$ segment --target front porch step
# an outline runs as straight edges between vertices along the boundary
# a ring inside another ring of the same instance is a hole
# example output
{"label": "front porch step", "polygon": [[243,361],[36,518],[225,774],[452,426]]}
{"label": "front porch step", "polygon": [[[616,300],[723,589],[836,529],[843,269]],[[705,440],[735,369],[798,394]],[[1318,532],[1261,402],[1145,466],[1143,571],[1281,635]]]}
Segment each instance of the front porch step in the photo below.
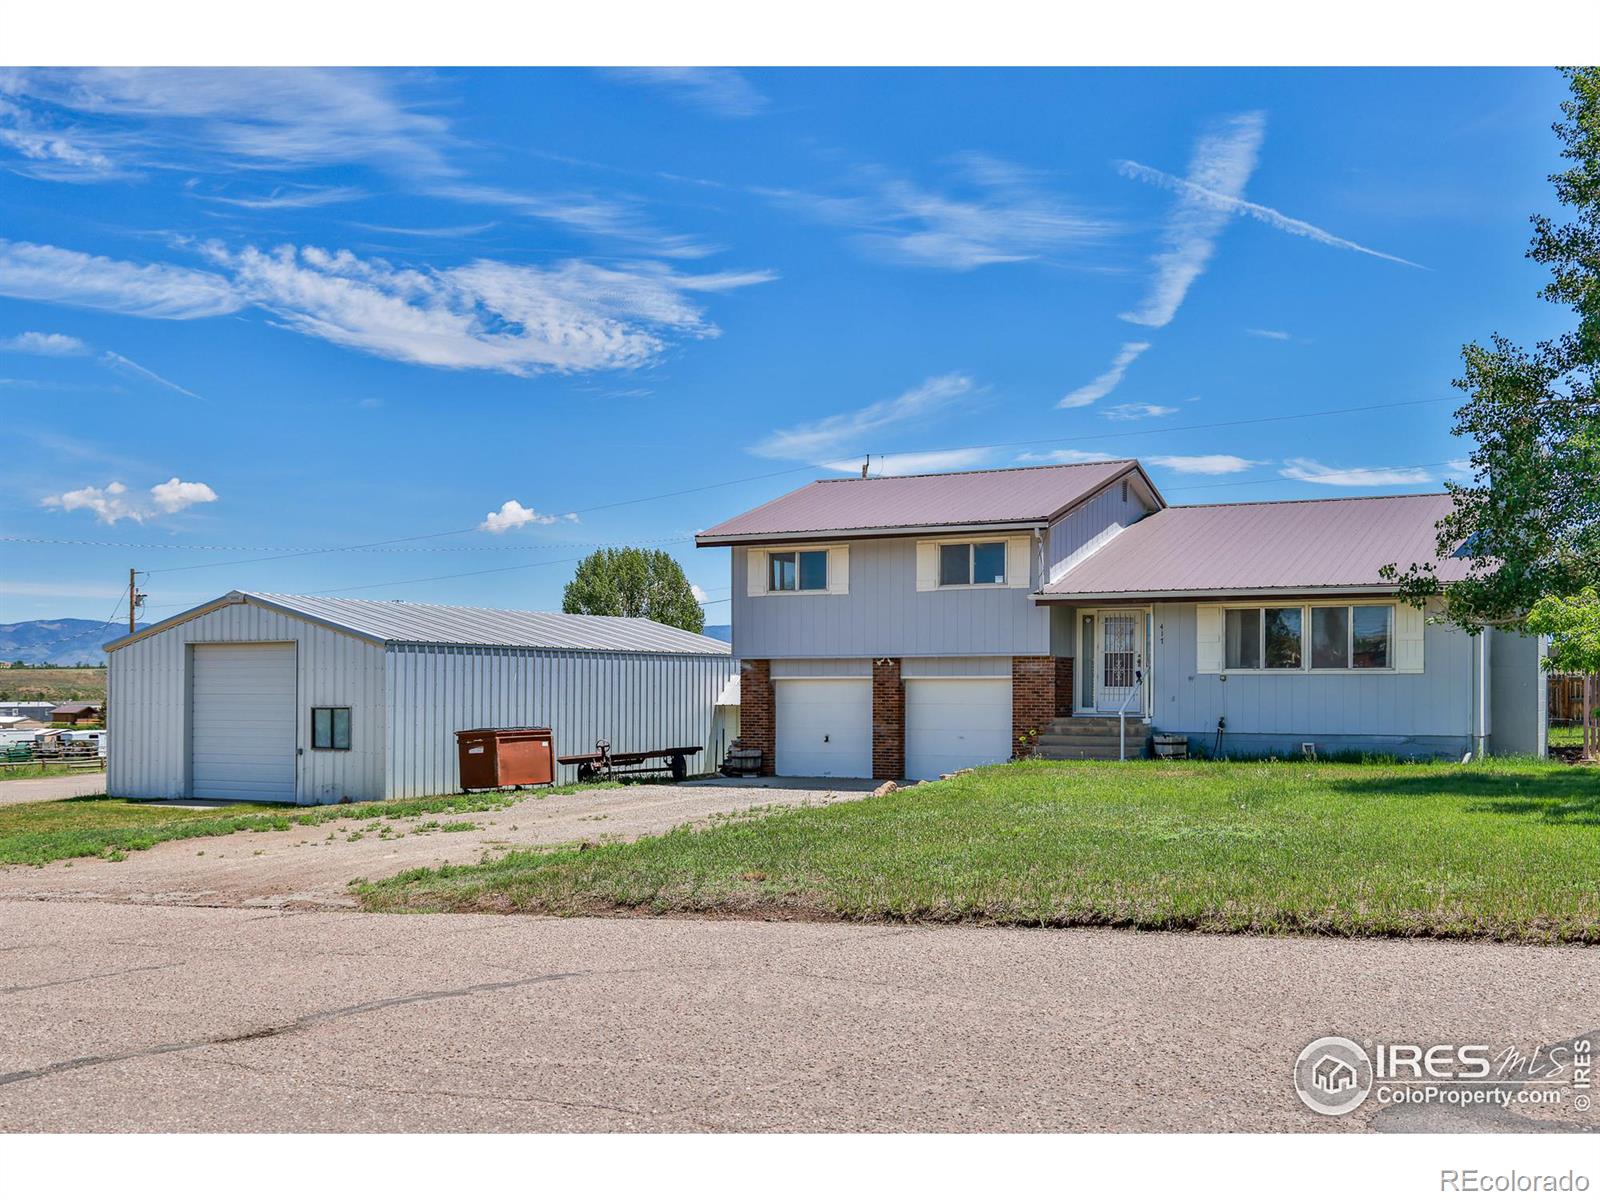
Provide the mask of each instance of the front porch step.
{"label": "front porch step", "polygon": [[[1040,735],[1035,752],[1037,757],[1049,760],[1074,760],[1117,761],[1122,746],[1118,717],[1097,715],[1055,718]],[[1129,717],[1126,722],[1126,749],[1128,758],[1144,758],[1147,742],[1152,732],[1150,724],[1142,718]]]}

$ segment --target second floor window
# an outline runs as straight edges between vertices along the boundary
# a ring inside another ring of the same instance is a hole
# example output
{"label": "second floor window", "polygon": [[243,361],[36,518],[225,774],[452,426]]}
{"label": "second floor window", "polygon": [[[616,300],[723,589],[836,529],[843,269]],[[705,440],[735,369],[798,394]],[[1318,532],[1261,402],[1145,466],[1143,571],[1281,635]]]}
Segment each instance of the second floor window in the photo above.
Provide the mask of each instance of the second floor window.
{"label": "second floor window", "polygon": [[781,552],[769,554],[769,589],[774,592],[787,591],[826,591],[828,587],[827,572],[827,550]]}
{"label": "second floor window", "polygon": [[940,586],[960,586],[978,584],[1004,584],[1006,580],[1006,542],[998,542],[945,544],[940,546]]}

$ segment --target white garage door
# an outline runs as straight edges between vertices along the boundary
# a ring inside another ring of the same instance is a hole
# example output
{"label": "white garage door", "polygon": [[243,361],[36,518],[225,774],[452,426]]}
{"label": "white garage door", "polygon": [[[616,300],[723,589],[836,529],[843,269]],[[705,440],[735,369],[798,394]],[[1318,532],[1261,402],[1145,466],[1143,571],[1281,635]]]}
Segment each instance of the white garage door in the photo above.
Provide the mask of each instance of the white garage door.
{"label": "white garage door", "polygon": [[942,773],[1011,759],[1012,707],[1011,684],[1008,679],[923,679],[906,681],[906,772],[908,779],[937,779]]}
{"label": "white garage door", "polygon": [[294,802],[295,796],[296,752],[296,647],[292,645],[231,644],[194,646],[191,717],[192,793],[196,798]]}
{"label": "white garage door", "polygon": [[775,680],[775,767],[779,776],[871,777],[871,687],[868,679]]}

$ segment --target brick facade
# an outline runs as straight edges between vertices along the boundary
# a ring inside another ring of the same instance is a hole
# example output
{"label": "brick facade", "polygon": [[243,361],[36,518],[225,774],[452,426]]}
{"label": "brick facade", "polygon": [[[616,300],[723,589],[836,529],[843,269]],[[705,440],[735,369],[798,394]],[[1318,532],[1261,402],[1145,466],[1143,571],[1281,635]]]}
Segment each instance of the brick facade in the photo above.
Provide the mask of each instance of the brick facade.
{"label": "brick facade", "polygon": [[873,659],[872,692],[872,774],[876,779],[901,779],[905,771],[905,688],[901,673],[902,661],[897,658]]}
{"label": "brick facade", "polygon": [[1055,660],[1056,664],[1055,681],[1056,679],[1055,713],[1056,717],[1069,717],[1073,715],[1074,707],[1074,659],[1070,657],[1060,657]]}
{"label": "brick facade", "polygon": [[763,659],[748,659],[741,661],[740,725],[739,742],[741,746],[758,748],[762,751],[761,772],[764,776],[775,774],[775,699],[770,673],[770,661]]}
{"label": "brick facade", "polygon": [[[1057,701],[1057,660],[1052,656],[1017,656],[1012,658],[1012,686],[1013,728],[1012,749],[1013,757],[1032,756],[1034,738],[1045,731],[1056,715]],[[1021,740],[1025,735],[1029,739],[1025,751]]]}

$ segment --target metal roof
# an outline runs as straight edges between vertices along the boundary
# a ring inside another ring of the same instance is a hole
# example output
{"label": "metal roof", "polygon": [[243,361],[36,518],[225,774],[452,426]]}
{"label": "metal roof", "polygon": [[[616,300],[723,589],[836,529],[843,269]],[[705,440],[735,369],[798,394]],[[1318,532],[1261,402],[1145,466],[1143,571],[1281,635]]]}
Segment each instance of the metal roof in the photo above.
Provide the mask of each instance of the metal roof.
{"label": "metal roof", "polygon": [[108,644],[108,650],[163,630],[229,603],[253,603],[293,615],[367,640],[389,644],[419,644],[731,656],[731,647],[726,643],[646,619],[503,610],[390,601],[348,599],[237,591]]}
{"label": "metal roof", "polygon": [[1042,590],[1042,595],[1083,597],[1188,595],[1349,587],[1375,591],[1393,588],[1379,576],[1379,568],[1394,562],[1403,570],[1415,563],[1434,563],[1443,582],[1465,578],[1470,564],[1466,558],[1435,559],[1435,523],[1452,509],[1448,494],[1413,495],[1238,503],[1168,507],[1135,523]]}
{"label": "metal roof", "polygon": [[697,541],[703,547],[768,536],[1048,522],[1124,474],[1134,471],[1159,504],[1160,495],[1135,459],[1123,459],[1092,463],[901,476],[818,480],[698,534]]}

